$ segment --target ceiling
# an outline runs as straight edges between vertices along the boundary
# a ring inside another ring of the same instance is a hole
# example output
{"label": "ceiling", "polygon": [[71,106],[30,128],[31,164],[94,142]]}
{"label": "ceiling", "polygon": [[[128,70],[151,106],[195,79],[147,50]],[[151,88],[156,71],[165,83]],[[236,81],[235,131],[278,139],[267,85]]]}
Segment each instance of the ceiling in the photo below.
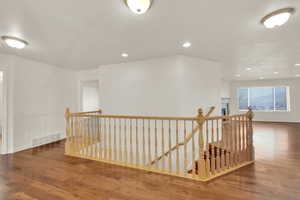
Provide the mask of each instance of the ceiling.
{"label": "ceiling", "polygon": [[[249,1],[233,0],[228,1],[212,0],[155,0],[149,12],[143,15],[135,15],[124,5],[123,0],[91,0],[87,1],[61,0],[42,1],[32,0],[7,0],[0,3],[0,35],[10,35],[20,37],[28,41],[30,45],[23,50],[13,50],[1,44],[0,53],[9,53],[71,69],[84,69],[95,68],[101,65],[139,60],[180,54],[218,61],[223,63],[224,74],[226,79],[258,79],[263,76],[265,79],[293,77],[300,73],[300,66],[295,68],[294,63],[300,63],[300,9],[298,13],[297,8],[300,8],[300,1],[292,0],[253,0]],[[273,11],[285,7],[295,7],[296,11],[288,23],[278,29],[266,29],[259,22],[263,16]],[[193,46],[186,50],[180,46],[185,41],[190,41]],[[129,53],[128,59],[120,57],[123,52]],[[247,71],[246,67],[251,67],[252,71]],[[273,74],[276,70],[280,74]],[[240,77],[235,76],[240,73]]]}

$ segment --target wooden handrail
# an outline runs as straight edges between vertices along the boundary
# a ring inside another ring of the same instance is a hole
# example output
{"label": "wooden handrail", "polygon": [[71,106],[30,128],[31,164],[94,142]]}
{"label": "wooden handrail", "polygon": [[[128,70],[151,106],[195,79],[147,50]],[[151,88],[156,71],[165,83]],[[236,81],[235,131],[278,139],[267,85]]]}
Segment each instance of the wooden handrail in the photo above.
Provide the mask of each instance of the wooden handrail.
{"label": "wooden handrail", "polygon": [[97,115],[72,113],[71,112],[70,116],[75,117],[86,117],[103,118],[122,119],[137,119],[154,120],[176,120],[181,121],[179,120],[186,121],[195,121],[199,119],[196,117],[167,117],[149,116],[137,116],[131,115],[133,116],[121,115]]}
{"label": "wooden handrail", "polygon": [[100,109],[96,111],[93,111],[83,112],[73,113],[71,114],[72,116],[77,115],[81,115],[90,114],[97,113],[101,114],[102,112],[102,110]]}
{"label": "wooden handrail", "polygon": [[[185,145],[186,144],[193,138],[195,134],[199,129],[199,123],[192,131],[192,133],[187,136],[184,140],[184,141],[177,144],[170,149],[166,152],[160,156],[150,162],[150,165],[152,165],[154,164],[165,156],[167,156],[167,155],[181,146]],[[201,120],[201,119],[203,120],[202,124],[205,120],[205,119],[209,117],[213,111],[214,111],[215,107],[211,107],[207,114],[204,117],[203,114],[202,108],[198,110],[198,115],[197,120]]]}

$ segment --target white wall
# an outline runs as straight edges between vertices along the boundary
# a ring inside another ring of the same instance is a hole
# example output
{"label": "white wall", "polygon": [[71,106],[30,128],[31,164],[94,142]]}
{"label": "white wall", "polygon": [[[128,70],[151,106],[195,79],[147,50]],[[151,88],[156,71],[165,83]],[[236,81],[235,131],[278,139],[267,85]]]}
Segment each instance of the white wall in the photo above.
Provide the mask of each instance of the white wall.
{"label": "white wall", "polygon": [[230,85],[230,81],[224,80],[222,80],[221,93],[221,97],[226,98],[230,98],[230,89],[231,89]]}
{"label": "white wall", "polygon": [[219,63],[200,59],[182,56],[175,56],[164,58],[154,59],[143,61],[110,65],[104,66],[100,66],[98,70],[90,73],[85,72],[80,72],[79,79],[95,79],[95,74],[98,74],[98,79],[100,83],[100,96],[101,108],[104,113],[113,114],[122,114],[126,115],[130,114],[141,115],[154,115],[163,116],[167,115],[176,116],[195,116],[197,113],[197,109],[201,107],[206,109],[210,106],[218,106],[215,114],[219,114],[219,110],[221,95],[221,72]]}
{"label": "white wall", "polygon": [[13,141],[12,148],[9,149],[9,152],[17,151],[33,147],[32,146],[32,140],[50,135],[59,133],[62,137],[65,135],[64,118],[64,111],[67,106],[76,111],[77,92],[75,72],[38,62],[25,59],[15,56],[2,55],[2,58],[9,58],[10,62],[6,66],[8,70],[9,82],[7,87],[8,89],[8,100],[10,108],[8,112],[9,116],[10,131],[8,131],[8,135],[13,137]]}
{"label": "white wall", "polygon": [[299,78],[295,78],[293,79],[271,80],[248,81],[233,81],[231,84],[231,97],[232,95],[231,104],[231,109],[234,113],[238,112],[238,96],[237,92],[238,88],[243,87],[251,87],[274,86],[289,86],[290,88],[290,105],[291,111],[289,112],[255,112],[255,116],[254,120],[259,121],[285,122],[300,122],[300,80]]}

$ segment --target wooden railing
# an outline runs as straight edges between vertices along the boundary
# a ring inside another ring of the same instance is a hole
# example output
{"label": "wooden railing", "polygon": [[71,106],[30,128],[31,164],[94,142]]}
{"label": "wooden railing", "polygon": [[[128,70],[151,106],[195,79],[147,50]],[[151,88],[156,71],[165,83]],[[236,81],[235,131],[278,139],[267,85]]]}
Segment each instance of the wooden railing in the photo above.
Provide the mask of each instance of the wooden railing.
{"label": "wooden railing", "polygon": [[89,159],[130,167],[172,175],[206,181],[234,170],[254,162],[254,151],[252,139],[252,122],[253,114],[250,109],[246,114],[227,116],[209,117],[215,108],[211,108],[205,116],[200,108],[196,117],[163,117],[102,115],[101,111],[85,113],[70,113],[69,109],[66,110],[66,130],[67,134],[66,149],[66,155]]}

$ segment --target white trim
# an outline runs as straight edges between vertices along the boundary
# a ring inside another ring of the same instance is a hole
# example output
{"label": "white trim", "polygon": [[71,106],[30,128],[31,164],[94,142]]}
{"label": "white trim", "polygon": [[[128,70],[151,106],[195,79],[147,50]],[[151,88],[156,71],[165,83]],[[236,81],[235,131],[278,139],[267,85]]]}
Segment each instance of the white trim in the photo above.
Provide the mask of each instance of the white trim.
{"label": "white trim", "polygon": [[8,89],[7,78],[7,72],[5,69],[1,68],[0,69],[0,70],[3,74],[3,78],[2,82],[3,92],[1,97],[3,101],[3,105],[2,105],[4,110],[2,111],[0,111],[3,118],[2,125],[3,125],[2,130],[2,137],[0,153],[3,154],[7,154],[9,150],[8,144],[9,146],[8,135],[8,117],[7,119],[8,113],[8,108],[7,93]]}

